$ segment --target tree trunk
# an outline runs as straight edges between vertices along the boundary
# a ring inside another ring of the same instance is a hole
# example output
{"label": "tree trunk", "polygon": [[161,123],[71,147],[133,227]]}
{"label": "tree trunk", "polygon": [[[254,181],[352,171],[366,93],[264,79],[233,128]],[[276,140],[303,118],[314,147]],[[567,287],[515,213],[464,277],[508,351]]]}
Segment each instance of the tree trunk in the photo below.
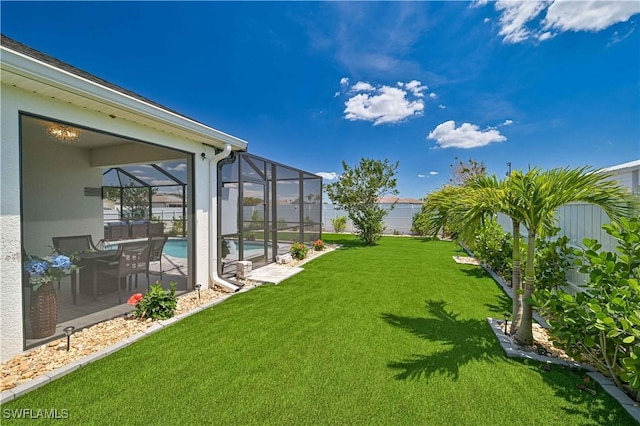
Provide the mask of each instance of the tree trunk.
{"label": "tree trunk", "polygon": [[523,311],[521,290],[522,284],[520,250],[520,222],[512,218],[513,234],[513,247],[512,258],[513,262],[512,279],[512,290],[513,294],[512,313],[512,320],[510,329],[510,333],[515,334],[520,326]]}
{"label": "tree trunk", "polygon": [[519,344],[524,345],[533,345],[532,323],[533,321],[532,314],[533,314],[531,305],[526,302],[526,298],[530,297],[533,292],[535,276],[534,264],[535,248],[535,231],[530,229],[528,236],[527,259],[524,282],[523,311],[521,323],[514,337],[515,341]]}

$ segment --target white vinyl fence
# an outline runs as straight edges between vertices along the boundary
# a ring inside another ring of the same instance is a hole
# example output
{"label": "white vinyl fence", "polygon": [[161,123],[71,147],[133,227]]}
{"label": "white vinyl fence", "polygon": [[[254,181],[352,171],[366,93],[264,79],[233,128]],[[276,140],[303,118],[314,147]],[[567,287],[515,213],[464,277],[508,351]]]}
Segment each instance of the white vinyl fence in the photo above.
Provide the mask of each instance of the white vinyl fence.
{"label": "white vinyl fence", "polygon": [[[595,239],[602,245],[601,250],[610,251],[615,251],[616,244],[616,240],[611,237],[602,229],[602,225],[611,223],[605,212],[599,207],[590,204],[582,203],[575,203],[559,208],[556,216],[558,221],[557,225],[560,229],[557,237],[567,236],[569,239],[569,245],[576,248],[585,249],[583,242],[584,238]],[[572,289],[566,289],[576,291],[578,286],[583,285],[588,275],[579,273],[575,267],[570,270],[567,277]],[[511,218],[501,214],[498,217],[498,222],[503,228],[505,232],[512,233],[512,227]],[[527,231],[524,227],[521,227],[521,234],[526,240]]]}
{"label": "white vinyl fence", "polygon": [[[421,210],[422,204],[396,204],[394,209],[389,212],[384,221],[385,229],[384,234],[394,234],[407,235],[411,234],[413,216]],[[347,213],[343,210],[337,209],[331,204],[323,204],[322,219],[324,232],[334,232],[331,220],[343,216],[347,217]],[[356,232],[351,220],[347,219],[346,232]],[[384,208],[389,208],[390,204],[380,204]]]}

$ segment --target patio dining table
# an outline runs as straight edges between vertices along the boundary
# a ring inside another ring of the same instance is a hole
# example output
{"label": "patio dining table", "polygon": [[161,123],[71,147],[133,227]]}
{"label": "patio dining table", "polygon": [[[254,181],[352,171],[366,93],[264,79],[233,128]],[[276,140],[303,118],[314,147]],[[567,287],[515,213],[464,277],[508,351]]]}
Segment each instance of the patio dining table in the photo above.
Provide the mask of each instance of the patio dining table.
{"label": "patio dining table", "polygon": [[99,290],[97,281],[98,261],[106,261],[108,262],[116,260],[118,253],[117,248],[112,250],[105,250],[82,253],[77,255],[77,262],[80,267],[80,293],[84,294],[89,293],[93,296],[93,300],[96,300]]}

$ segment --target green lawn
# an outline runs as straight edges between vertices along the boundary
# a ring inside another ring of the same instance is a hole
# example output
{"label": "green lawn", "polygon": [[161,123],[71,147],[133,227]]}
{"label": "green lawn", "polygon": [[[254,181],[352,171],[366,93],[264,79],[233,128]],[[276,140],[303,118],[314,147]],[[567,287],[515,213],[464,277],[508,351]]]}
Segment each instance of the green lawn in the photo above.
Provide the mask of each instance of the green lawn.
{"label": "green lawn", "polygon": [[350,236],[324,235],[326,241],[344,243],[344,248],[306,264],[305,271],[277,286],[264,285],[178,323],[2,407],[6,409],[67,409],[72,424],[227,424],[498,425],[558,425],[635,424],[623,409],[599,388],[596,397],[576,388],[583,374],[553,366],[547,373],[536,363],[506,359],[486,321],[487,316],[501,316],[510,303],[498,286],[477,267],[453,263],[452,256],[461,252],[453,243],[405,238],[384,237],[376,247],[362,247]]}

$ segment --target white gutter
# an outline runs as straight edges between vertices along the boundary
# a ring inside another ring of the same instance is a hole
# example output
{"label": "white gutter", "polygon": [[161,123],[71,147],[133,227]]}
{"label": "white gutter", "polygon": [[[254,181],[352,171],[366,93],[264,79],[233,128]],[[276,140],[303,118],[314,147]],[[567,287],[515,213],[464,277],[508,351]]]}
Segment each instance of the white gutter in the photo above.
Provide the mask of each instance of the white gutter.
{"label": "white gutter", "polygon": [[224,280],[219,276],[217,271],[218,249],[217,220],[218,222],[217,209],[217,166],[219,162],[229,156],[231,152],[231,145],[227,142],[223,151],[214,156],[210,159],[209,168],[210,201],[209,224],[209,259],[209,272],[210,282],[218,285],[232,292],[236,292],[241,288]]}

